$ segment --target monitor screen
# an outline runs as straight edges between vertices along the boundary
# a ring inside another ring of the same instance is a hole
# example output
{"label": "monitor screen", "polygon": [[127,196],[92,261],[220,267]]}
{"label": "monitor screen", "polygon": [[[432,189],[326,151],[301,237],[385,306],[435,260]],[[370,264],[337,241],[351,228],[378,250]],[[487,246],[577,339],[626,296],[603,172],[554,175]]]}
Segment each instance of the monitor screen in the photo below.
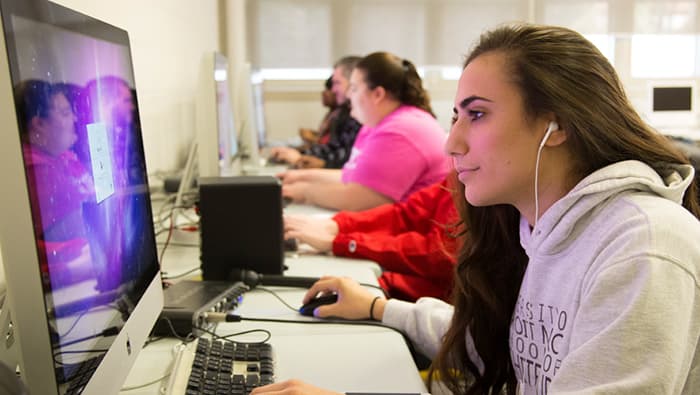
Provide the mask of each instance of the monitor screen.
{"label": "monitor screen", "polygon": [[219,157],[222,166],[229,166],[231,161],[237,156],[238,150],[238,138],[235,125],[230,91],[229,66],[228,61],[226,57],[219,53],[214,53],[214,78],[216,85],[217,131],[218,129],[219,151]]}
{"label": "monitor screen", "polygon": [[244,63],[238,68],[237,85],[237,107],[238,111],[241,115],[241,135],[240,139],[241,147],[241,153],[245,158],[247,163],[256,166],[260,164],[260,158],[259,153],[260,149],[259,136],[259,120],[256,111],[256,104],[257,100],[254,85],[251,76],[251,67],[250,63]]}
{"label": "monitor screen", "polygon": [[0,153],[8,164],[0,172],[9,189],[4,193],[3,222],[0,232],[9,303],[2,306],[11,310],[20,374],[32,394],[61,394],[74,391],[115,393],[121,386],[162,307],[162,293],[129,40],[126,31],[45,0],[1,0],[3,38],[0,85],[3,129]]}
{"label": "monitor screen", "polygon": [[266,118],[264,104],[264,86],[261,77],[257,76],[253,76],[251,81],[254,98],[254,102],[256,121],[258,140],[258,145],[259,149],[265,148],[267,144]]}
{"label": "monitor screen", "polygon": [[239,147],[230,87],[231,81],[228,59],[223,55],[216,52],[208,52],[203,55],[198,86],[198,96],[196,105],[198,157],[199,177],[232,175],[234,171],[234,162],[238,155]]}
{"label": "monitor screen", "polygon": [[688,86],[678,86],[670,87],[654,87],[652,95],[652,107],[653,111],[692,111],[692,87]]}

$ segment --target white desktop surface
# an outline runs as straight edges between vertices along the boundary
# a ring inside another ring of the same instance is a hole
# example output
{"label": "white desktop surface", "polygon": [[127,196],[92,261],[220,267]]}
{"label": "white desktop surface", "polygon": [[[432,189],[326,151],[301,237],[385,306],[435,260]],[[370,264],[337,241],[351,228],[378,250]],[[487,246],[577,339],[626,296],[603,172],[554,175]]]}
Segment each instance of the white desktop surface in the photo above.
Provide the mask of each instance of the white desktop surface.
{"label": "white desktop surface", "polygon": [[[235,312],[245,319],[240,322],[218,324],[217,335],[224,335],[245,330],[263,328],[270,331],[275,361],[275,382],[294,378],[303,380],[320,387],[341,392],[382,392],[423,393],[426,389],[402,335],[393,330],[376,326],[358,325],[285,323],[246,321],[245,318],[259,318],[306,321],[324,321],[310,317],[304,317],[286,306],[270,293],[255,289],[244,294],[242,304]],[[149,345],[141,351],[123,388],[141,387],[120,393],[132,395],[160,395],[168,379],[159,380],[170,373],[179,339],[166,338]],[[316,277],[324,275],[348,276],[362,283],[377,285],[377,277],[381,270],[375,262],[304,253],[290,253],[285,257],[286,275]],[[171,245],[163,256],[163,269],[172,276],[199,266],[199,247],[193,246]],[[300,306],[306,290],[298,288],[267,287],[295,309]],[[259,332],[234,338],[240,341],[261,341],[264,335]],[[312,211],[316,208],[293,205],[295,209]]]}
{"label": "white desktop surface", "polygon": [[333,210],[310,205],[294,204],[289,204],[284,210],[284,214],[303,215],[307,215],[312,217],[323,218],[331,218],[337,211]]}
{"label": "white desktop surface", "polygon": [[260,165],[244,164],[241,168],[241,174],[245,175],[258,176],[276,176],[281,173],[283,173],[289,169],[289,166],[285,165]]}

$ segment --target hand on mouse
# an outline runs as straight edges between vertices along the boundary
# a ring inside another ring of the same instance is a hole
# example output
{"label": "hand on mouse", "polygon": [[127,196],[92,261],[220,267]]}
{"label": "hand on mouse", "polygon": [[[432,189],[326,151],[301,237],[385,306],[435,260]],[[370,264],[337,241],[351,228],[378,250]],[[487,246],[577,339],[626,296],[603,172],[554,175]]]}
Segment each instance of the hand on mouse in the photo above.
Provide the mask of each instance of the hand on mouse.
{"label": "hand on mouse", "polygon": [[289,147],[273,147],[270,152],[270,157],[275,159],[275,160],[291,164],[293,164],[301,158],[301,153],[297,150],[293,148]]}
{"label": "hand on mouse", "polygon": [[327,252],[332,251],[333,241],[338,233],[339,229],[337,224],[333,219],[319,218],[312,218],[307,216],[297,215],[284,215],[284,239],[295,238],[298,242],[308,244],[313,248],[320,252]]}
{"label": "hand on mouse", "polygon": [[310,184],[306,182],[296,182],[292,184],[282,184],[282,195],[284,199],[290,199],[291,203],[303,204],[307,202],[306,194],[309,188]]}
{"label": "hand on mouse", "polygon": [[302,169],[319,168],[323,168],[326,162],[322,159],[314,156],[308,155],[302,155],[299,160],[295,163],[295,167]]}
{"label": "hand on mouse", "polygon": [[[311,287],[304,296],[303,303],[307,303],[320,294],[336,293],[339,300],[335,303],[321,306],[316,309],[315,315],[320,318],[330,317],[330,316],[347,319],[360,320],[370,319],[370,308],[376,296],[357,282],[349,278],[343,277],[335,277],[325,276],[311,286]],[[374,319],[379,320],[383,317],[384,307],[386,303],[386,299],[380,298],[374,303],[373,316]]]}
{"label": "hand on mouse", "polygon": [[283,172],[276,175],[276,177],[280,179],[283,184],[290,184],[302,181],[305,181],[308,176],[307,172],[310,170],[288,170]]}
{"label": "hand on mouse", "polygon": [[250,395],[256,395],[269,393],[273,393],[283,395],[305,394],[326,395],[342,395],[338,393],[316,387],[302,381],[293,379],[254,388]]}

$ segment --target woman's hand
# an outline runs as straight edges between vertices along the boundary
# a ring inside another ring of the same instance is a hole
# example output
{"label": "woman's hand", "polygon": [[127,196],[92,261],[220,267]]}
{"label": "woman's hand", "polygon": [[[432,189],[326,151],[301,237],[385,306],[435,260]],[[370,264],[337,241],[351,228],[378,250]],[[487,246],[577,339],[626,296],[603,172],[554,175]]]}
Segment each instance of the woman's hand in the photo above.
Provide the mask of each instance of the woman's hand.
{"label": "woman's hand", "polygon": [[295,163],[295,167],[302,169],[317,168],[323,168],[326,162],[322,159],[314,156],[308,155],[302,155],[299,160]]}
{"label": "woman's hand", "polygon": [[361,320],[370,319],[370,310],[374,301],[373,318],[381,321],[386,301],[383,297],[375,301],[376,295],[372,293],[354,280],[344,277],[331,277],[327,276],[314,283],[304,296],[303,303],[305,304],[319,295],[334,293],[338,294],[338,299],[336,303],[321,306],[317,308],[314,313],[318,318],[330,317],[332,316],[346,319]]}
{"label": "woman's hand", "polygon": [[296,238],[301,243],[306,243],[315,249],[320,252],[327,252],[332,251],[333,241],[338,233],[339,229],[337,223],[331,219],[312,218],[307,216],[295,215],[284,215],[284,239]]}
{"label": "woman's hand", "polygon": [[306,194],[310,186],[310,184],[306,182],[297,182],[288,184],[283,182],[282,189],[282,195],[284,198],[291,199],[292,203],[303,204],[307,202],[307,198]]}
{"label": "woman's hand", "polygon": [[287,163],[293,165],[301,158],[301,153],[297,150],[293,148],[289,147],[275,147],[270,150],[270,157],[274,160]]}
{"label": "woman's hand", "polygon": [[305,395],[309,394],[320,395],[342,395],[338,393],[316,387],[301,381],[294,379],[255,388],[254,388],[250,395],[270,394],[289,395]]}
{"label": "woman's hand", "polygon": [[308,181],[309,176],[308,173],[309,170],[288,170],[278,174],[275,176],[281,180],[283,184],[290,184],[303,181]]}

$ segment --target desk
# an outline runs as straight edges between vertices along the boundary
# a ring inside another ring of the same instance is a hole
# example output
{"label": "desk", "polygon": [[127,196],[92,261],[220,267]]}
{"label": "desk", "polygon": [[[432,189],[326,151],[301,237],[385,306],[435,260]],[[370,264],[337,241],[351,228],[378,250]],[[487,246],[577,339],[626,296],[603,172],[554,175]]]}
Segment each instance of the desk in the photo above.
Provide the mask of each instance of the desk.
{"label": "desk", "polygon": [[[270,331],[275,357],[275,378],[278,382],[293,378],[298,378],[320,387],[342,392],[391,392],[420,393],[426,390],[402,336],[394,330],[373,326],[337,325],[255,322],[246,320],[235,323],[222,323],[217,329],[217,334],[224,335],[249,329],[263,328]],[[288,269],[285,274],[302,276],[339,275],[349,276],[363,283],[377,284],[378,265],[372,262],[345,259],[322,255],[294,254],[284,259]],[[163,339],[148,346],[141,351],[124,387],[140,386],[167,375],[171,371],[175,348],[180,342],[175,339]],[[244,294],[244,299],[237,313],[244,318],[270,318],[290,320],[317,320],[301,316],[286,307],[269,293],[257,289]],[[172,274],[186,271],[198,265],[198,247],[170,246],[163,259],[164,269]],[[272,287],[291,306],[299,306],[306,290],[292,288]],[[144,387],[122,393],[132,395],[151,395],[161,393],[161,387],[169,380],[165,379]],[[242,341],[260,340],[260,334],[252,334],[236,339]]]}
{"label": "desk", "polygon": [[337,211],[332,210],[316,206],[296,204],[289,204],[284,210],[284,214],[301,215],[307,215],[312,217],[323,218],[329,218],[333,216]]}

